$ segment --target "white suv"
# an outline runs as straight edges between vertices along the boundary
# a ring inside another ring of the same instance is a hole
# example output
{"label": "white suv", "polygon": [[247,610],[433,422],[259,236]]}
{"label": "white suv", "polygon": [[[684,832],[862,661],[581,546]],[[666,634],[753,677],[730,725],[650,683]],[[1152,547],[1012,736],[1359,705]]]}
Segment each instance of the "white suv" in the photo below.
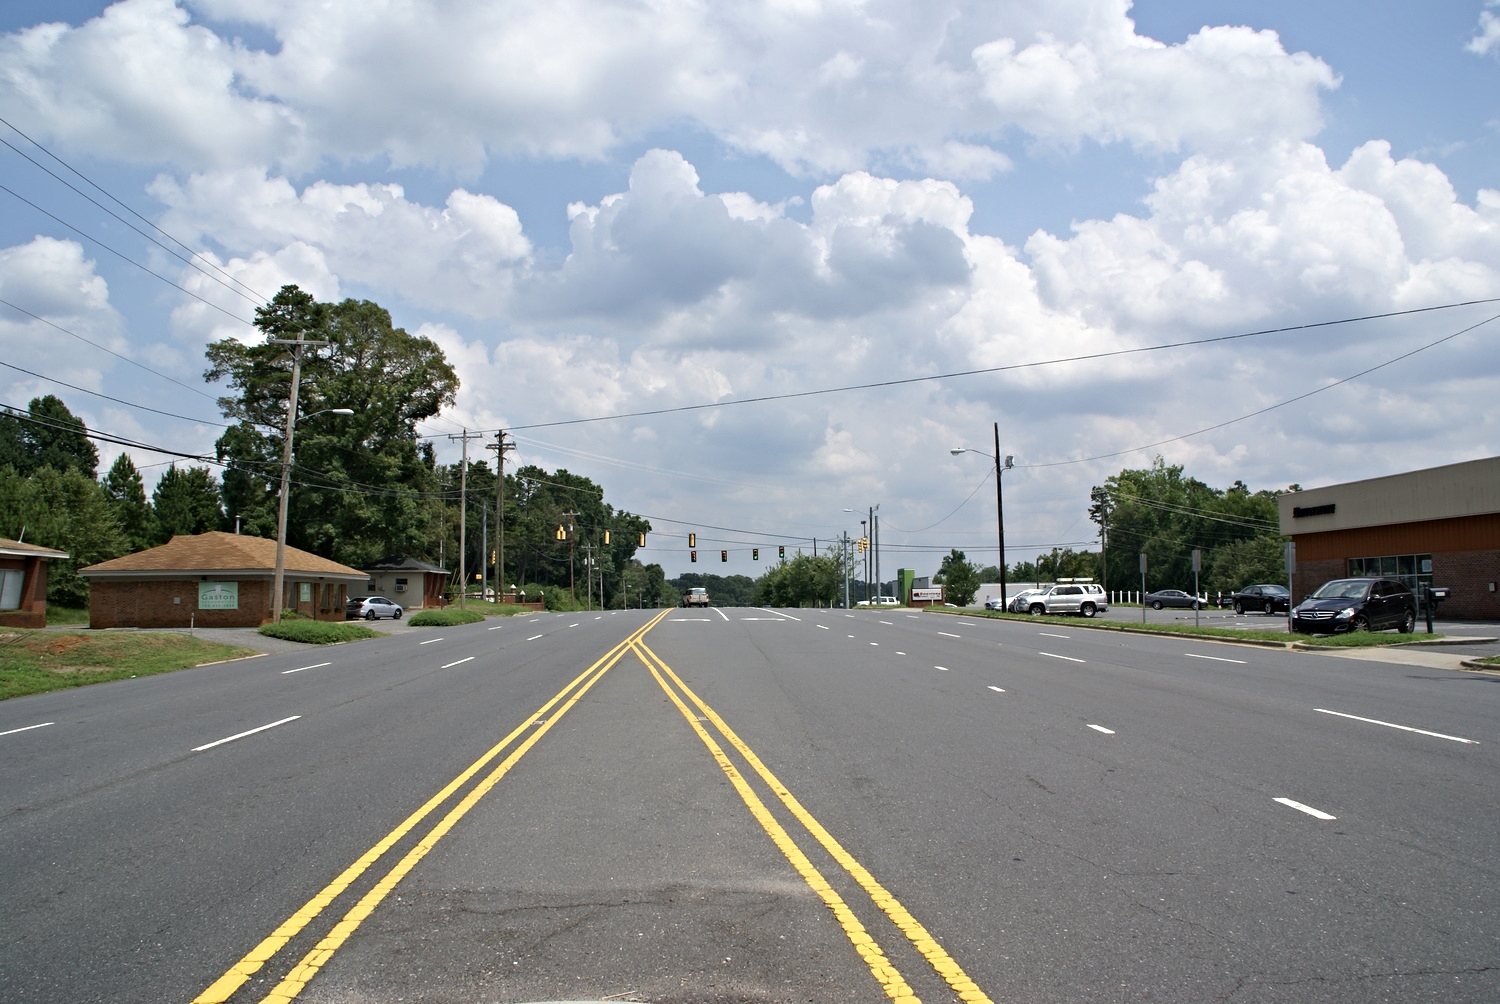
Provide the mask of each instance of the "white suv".
{"label": "white suv", "polygon": [[1058,583],[1040,593],[1029,598],[1027,609],[1032,615],[1049,614],[1078,614],[1091,618],[1097,613],[1107,611],[1107,599],[1103,587],[1096,583]]}

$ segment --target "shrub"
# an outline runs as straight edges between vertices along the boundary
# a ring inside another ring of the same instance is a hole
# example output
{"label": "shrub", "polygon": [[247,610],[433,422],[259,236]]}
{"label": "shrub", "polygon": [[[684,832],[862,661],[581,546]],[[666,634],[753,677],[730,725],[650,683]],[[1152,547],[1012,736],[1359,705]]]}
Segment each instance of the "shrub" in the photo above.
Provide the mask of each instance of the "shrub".
{"label": "shrub", "polygon": [[576,599],[567,591],[558,586],[549,585],[544,587],[544,603],[546,611],[563,612],[579,611],[585,609],[585,605]]}
{"label": "shrub", "polygon": [[454,608],[441,609],[424,610],[411,617],[408,622],[411,626],[418,627],[432,626],[443,627],[482,622],[486,615],[477,611]]}
{"label": "shrub", "polygon": [[346,622],[330,622],[310,620],[284,620],[281,624],[268,623],[259,627],[259,633],[269,637],[310,644],[331,644],[378,637],[383,634],[360,625]]}

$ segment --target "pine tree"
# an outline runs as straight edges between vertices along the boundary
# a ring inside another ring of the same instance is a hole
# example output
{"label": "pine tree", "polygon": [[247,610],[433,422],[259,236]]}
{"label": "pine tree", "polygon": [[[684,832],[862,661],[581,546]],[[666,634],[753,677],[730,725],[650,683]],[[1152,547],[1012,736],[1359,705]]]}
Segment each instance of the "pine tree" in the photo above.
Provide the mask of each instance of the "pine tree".
{"label": "pine tree", "polygon": [[151,547],[158,537],[155,517],[144,490],[142,478],[128,455],[121,453],[104,478],[103,485],[132,552]]}
{"label": "pine tree", "polygon": [[177,535],[191,535],[219,529],[223,519],[218,482],[206,467],[188,467],[180,470],[174,464],[163,475],[153,493],[153,506],[158,526],[157,540],[163,542]]}

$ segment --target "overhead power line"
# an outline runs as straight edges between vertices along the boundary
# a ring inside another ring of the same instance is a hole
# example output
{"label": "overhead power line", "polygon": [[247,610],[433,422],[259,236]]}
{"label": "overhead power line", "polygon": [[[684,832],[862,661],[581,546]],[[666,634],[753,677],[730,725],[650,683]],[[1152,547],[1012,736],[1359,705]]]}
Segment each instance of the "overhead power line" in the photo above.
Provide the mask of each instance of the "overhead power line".
{"label": "overhead power line", "polygon": [[512,426],[511,430],[520,431],[689,412],[882,388],[948,380],[971,376],[1016,371],[1163,351],[1169,349],[1206,345],[1265,336],[1417,314],[1454,308],[1500,302],[1500,296],[1432,306],[1217,336],[998,366],[801,391],[600,416]]}
{"label": "overhead power line", "polygon": [[[268,299],[165,230],[104,188],[9,121],[0,116],[1,122],[37,149],[114,203],[186,252],[193,259],[197,260],[253,296],[257,305],[268,301]],[[77,193],[179,258],[180,254],[167,248],[123,218],[99,203],[7,141],[0,139],[8,147]]]}
{"label": "overhead power line", "polygon": [[128,407],[197,424],[228,428],[225,423],[184,416],[132,402],[94,391],[0,360],[0,366],[5,367],[60,386]]}

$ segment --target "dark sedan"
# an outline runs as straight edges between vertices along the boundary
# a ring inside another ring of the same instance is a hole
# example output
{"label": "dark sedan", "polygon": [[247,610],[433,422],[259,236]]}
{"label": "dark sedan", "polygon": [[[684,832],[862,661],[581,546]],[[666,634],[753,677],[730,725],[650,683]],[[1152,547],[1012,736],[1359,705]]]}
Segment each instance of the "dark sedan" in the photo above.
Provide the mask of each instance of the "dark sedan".
{"label": "dark sedan", "polygon": [[1165,589],[1146,594],[1144,602],[1154,609],[1159,610],[1165,607],[1199,609],[1202,604],[1201,600],[1180,590],[1172,589]]}
{"label": "dark sedan", "polygon": [[1243,614],[1248,610],[1264,612],[1268,614],[1287,611],[1290,606],[1290,593],[1286,587],[1274,584],[1259,584],[1246,587],[1232,594],[1231,603],[1236,614]]}
{"label": "dark sedan", "polygon": [[1403,633],[1411,633],[1415,628],[1417,606],[1414,594],[1399,580],[1379,578],[1346,578],[1326,582],[1292,610],[1292,626],[1295,631],[1306,633],[1330,633],[1384,630],[1394,628]]}

